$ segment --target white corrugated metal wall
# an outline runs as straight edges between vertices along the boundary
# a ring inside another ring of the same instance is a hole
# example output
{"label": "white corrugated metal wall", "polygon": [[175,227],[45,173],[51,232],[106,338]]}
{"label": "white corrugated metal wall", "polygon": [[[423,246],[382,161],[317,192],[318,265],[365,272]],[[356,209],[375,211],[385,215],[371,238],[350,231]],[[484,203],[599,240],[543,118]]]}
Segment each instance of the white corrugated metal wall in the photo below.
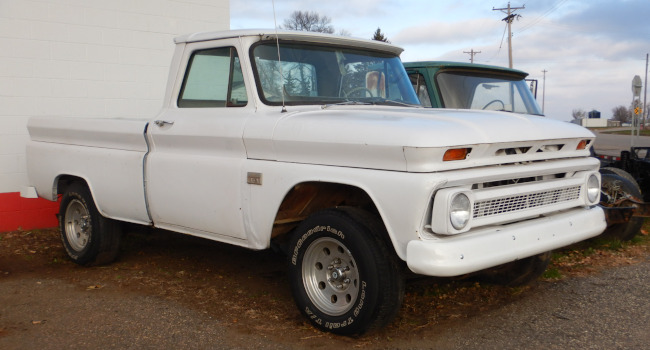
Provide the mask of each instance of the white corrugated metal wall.
{"label": "white corrugated metal wall", "polygon": [[173,51],[173,37],[191,32],[230,29],[229,0],[0,0],[0,203],[0,222],[9,210],[17,210],[5,194],[18,192],[27,182],[25,167],[25,143],[28,138],[26,123],[29,116],[152,117],[161,106],[170,61]]}

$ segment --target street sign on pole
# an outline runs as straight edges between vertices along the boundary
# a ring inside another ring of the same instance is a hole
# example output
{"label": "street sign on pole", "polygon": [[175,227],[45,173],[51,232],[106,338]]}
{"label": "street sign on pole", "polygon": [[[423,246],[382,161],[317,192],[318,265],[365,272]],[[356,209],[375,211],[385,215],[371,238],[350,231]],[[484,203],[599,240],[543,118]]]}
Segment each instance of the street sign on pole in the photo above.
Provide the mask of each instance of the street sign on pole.
{"label": "street sign on pole", "polygon": [[633,99],[636,99],[640,97],[640,95],[643,85],[642,81],[639,75],[635,75],[632,81],[632,87]]}

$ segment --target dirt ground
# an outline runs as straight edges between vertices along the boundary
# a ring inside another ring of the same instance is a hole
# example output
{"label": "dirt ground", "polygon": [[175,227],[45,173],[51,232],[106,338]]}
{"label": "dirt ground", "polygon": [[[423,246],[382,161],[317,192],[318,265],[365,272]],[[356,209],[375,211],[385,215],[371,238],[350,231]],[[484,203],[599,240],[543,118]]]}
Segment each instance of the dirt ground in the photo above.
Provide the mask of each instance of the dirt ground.
{"label": "dirt ground", "polygon": [[[340,337],[315,330],[300,314],[293,303],[285,274],[285,258],[271,251],[256,252],[232,246],[168,232],[143,229],[129,231],[125,236],[119,260],[109,266],[81,267],[69,261],[62,247],[57,229],[0,233],[0,304],[4,301],[12,304],[0,306],[0,348],[32,348],[44,342],[54,348],[82,348],[89,346],[120,348],[153,348],[158,342],[148,337],[161,337],[169,347],[204,348],[320,348],[336,346],[374,348],[394,348],[401,344],[412,344],[413,339],[429,339],[441,330],[458,328],[479,316],[500,311],[522,300],[533,298],[565,281],[599,274],[614,267],[646,263],[650,258],[650,246],[646,233],[638,244],[621,246],[617,243],[595,242],[572,247],[556,257],[545,278],[530,286],[514,288],[482,284],[475,280],[416,278],[408,281],[404,303],[398,317],[383,330],[357,338]],[[84,329],[100,329],[90,336],[84,335]],[[109,320],[104,316],[107,312],[121,313]],[[90,339],[98,336],[103,337],[103,344]]]}

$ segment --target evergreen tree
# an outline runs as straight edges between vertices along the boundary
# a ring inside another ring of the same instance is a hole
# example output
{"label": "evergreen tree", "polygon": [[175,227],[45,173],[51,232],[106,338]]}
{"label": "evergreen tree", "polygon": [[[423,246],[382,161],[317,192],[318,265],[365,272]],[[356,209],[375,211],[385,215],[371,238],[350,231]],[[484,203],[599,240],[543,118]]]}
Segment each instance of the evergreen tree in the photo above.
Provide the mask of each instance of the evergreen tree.
{"label": "evergreen tree", "polygon": [[386,36],[382,33],[380,28],[378,27],[373,36],[371,39],[373,40],[380,41],[388,43],[390,43],[390,42]]}

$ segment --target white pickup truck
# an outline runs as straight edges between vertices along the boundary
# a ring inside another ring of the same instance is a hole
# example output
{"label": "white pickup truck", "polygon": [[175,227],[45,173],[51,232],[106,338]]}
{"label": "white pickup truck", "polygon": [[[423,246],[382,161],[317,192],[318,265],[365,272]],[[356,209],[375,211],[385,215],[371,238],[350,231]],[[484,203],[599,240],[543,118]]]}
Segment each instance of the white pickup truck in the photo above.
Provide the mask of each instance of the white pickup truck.
{"label": "white pickup truck", "polygon": [[597,205],[600,199],[599,162],[588,155],[595,135],[582,127],[537,116],[503,112],[422,108],[399,58],[400,48],[384,43],[303,32],[251,30],[193,34],[177,38],[162,111],[152,119],[30,118],[27,159],[31,193],[53,201],[61,196],[60,223],[62,241],[71,259],[80,264],[99,264],[114,261],[119,249],[121,221],[152,226],[259,250],[278,244],[287,251],[289,280],[299,310],[318,328],[341,334],[358,334],[388,323],[399,310],[403,294],[405,269],[429,276],[458,276],[490,268],[492,275],[516,284],[538,276],[547,266],[549,251],[600,234],[606,227],[604,212]]}

